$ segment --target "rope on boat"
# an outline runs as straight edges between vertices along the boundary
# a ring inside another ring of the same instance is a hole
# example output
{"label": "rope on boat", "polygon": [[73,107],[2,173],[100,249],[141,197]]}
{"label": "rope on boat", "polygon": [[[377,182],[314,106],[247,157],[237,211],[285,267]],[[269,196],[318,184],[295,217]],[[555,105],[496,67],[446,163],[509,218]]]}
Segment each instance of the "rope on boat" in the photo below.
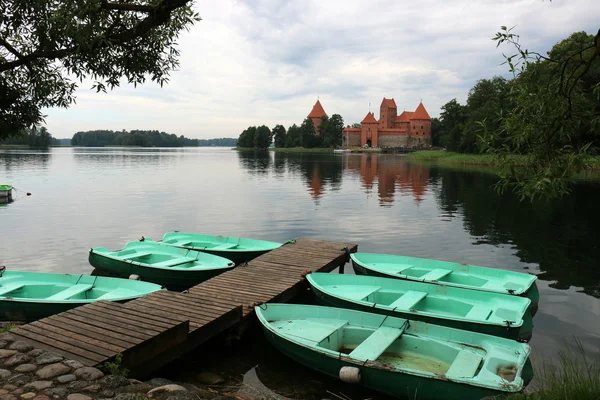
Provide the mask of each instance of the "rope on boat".
{"label": "rope on boat", "polygon": [[291,240],[287,240],[286,243],[285,241],[283,245],[291,244],[295,244],[296,240],[294,239],[289,239]]}

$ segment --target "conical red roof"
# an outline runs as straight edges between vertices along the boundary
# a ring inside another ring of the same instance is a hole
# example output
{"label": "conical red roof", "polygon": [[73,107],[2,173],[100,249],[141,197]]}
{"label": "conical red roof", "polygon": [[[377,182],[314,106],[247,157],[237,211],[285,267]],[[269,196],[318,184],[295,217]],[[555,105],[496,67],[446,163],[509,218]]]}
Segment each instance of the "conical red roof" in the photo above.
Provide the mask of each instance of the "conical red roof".
{"label": "conical red roof", "polygon": [[391,99],[386,99],[384,96],[381,106],[382,107],[396,109],[397,107],[395,102],[393,98]]}
{"label": "conical red roof", "polygon": [[426,120],[430,120],[431,118],[427,112],[424,106],[421,102],[410,119]]}
{"label": "conical red roof", "polygon": [[409,119],[411,119],[414,113],[409,111],[403,111],[402,114],[401,114],[397,117],[395,122],[409,122]]}
{"label": "conical red roof", "polygon": [[320,118],[324,116],[328,116],[324,110],[320,102],[320,100],[317,100],[317,101],[313,107],[312,110],[307,117],[308,118]]}
{"label": "conical red roof", "polygon": [[378,123],[378,122],[375,118],[373,113],[371,112],[369,112],[361,122],[364,123]]}

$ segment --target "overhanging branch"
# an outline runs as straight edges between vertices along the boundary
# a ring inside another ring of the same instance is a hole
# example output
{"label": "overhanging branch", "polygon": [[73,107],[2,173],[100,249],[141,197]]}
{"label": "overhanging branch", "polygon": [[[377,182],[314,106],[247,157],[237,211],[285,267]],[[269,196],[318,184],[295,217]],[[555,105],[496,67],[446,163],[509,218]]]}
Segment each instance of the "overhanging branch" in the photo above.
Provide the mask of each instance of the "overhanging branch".
{"label": "overhanging branch", "polygon": [[23,55],[18,51],[4,39],[2,38],[0,38],[0,44],[4,47],[11,53],[17,57],[19,59],[23,58]]}
{"label": "overhanging branch", "polygon": [[[117,35],[105,37],[99,36],[92,40],[88,49],[98,50],[110,46],[123,44],[145,35],[150,31],[166,22],[171,17],[171,12],[187,4],[193,0],[163,0],[158,5],[153,7],[149,15],[133,27]],[[61,49],[46,51],[39,49],[27,55],[21,55],[10,50],[11,46],[7,43],[1,43],[12,53],[16,55],[18,59],[0,64],[0,72],[7,71],[32,62],[38,59],[44,59],[51,60],[65,57],[78,51],[79,46],[73,46]],[[8,44],[10,48],[5,46]]]}
{"label": "overhanging branch", "polygon": [[153,11],[157,7],[151,6],[134,4],[120,3],[110,3],[106,1],[103,1],[102,6],[103,9],[110,10],[134,11],[144,12],[148,13]]}

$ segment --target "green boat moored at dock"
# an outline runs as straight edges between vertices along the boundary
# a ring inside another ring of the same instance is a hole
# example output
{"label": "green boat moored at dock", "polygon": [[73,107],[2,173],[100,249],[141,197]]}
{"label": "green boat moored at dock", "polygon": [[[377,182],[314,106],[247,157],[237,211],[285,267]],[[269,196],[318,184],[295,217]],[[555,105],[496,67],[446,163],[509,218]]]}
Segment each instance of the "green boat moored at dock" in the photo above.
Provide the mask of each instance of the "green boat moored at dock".
{"label": "green boat moored at dock", "polygon": [[307,275],[307,279],[320,304],[388,315],[415,320],[507,338],[529,341],[532,335],[533,326],[531,313],[528,309],[531,301],[522,297],[443,286],[404,280],[346,274],[314,273]]}
{"label": "green boat moored at dock", "polygon": [[161,243],[176,247],[205,252],[211,254],[229,259],[237,265],[251,260],[257,257],[281,246],[281,243],[243,238],[197,234],[180,232],[168,232],[163,237]]}
{"label": "green boat moored at dock", "polygon": [[157,283],[172,288],[188,288],[235,267],[235,265],[231,260],[205,253],[176,247],[167,246],[150,241],[127,243],[122,249],[113,251],[100,247],[89,250],[89,263],[96,268],[124,277],[134,274],[139,276],[141,280]]}
{"label": "green boat moored at dock", "polygon": [[521,392],[526,385],[525,376],[530,348],[527,344],[493,336],[388,316],[345,309],[316,306],[277,304],[264,304],[254,308],[268,340],[280,351],[298,362],[327,375],[353,383],[359,383],[368,388],[400,398],[439,399],[442,393],[445,400],[466,400]]}
{"label": "green boat moored at dock", "polygon": [[6,321],[32,321],[52,315],[89,303],[101,300],[123,302],[160,290],[161,286],[151,283],[132,280],[95,276],[64,274],[11,271],[4,271],[0,278],[0,317]]}
{"label": "green boat moored at dock", "polygon": [[401,279],[431,283],[438,283],[448,286],[460,287],[474,290],[499,293],[525,297],[531,300],[530,310],[533,316],[537,312],[539,300],[539,292],[535,282],[538,278],[534,275],[501,269],[489,268],[451,262],[411,257],[394,255],[356,252],[350,255],[355,274]]}

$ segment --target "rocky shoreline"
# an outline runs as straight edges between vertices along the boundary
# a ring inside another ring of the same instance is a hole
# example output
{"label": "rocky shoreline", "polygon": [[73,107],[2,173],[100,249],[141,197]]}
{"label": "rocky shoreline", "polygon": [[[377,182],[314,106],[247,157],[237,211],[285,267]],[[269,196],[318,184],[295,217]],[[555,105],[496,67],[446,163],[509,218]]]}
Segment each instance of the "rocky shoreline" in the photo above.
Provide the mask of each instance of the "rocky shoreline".
{"label": "rocky shoreline", "polygon": [[66,359],[60,355],[35,348],[27,342],[18,340],[9,332],[0,334],[0,400],[142,400],[146,399],[167,400],[220,400],[233,399],[197,387],[188,383],[176,383],[163,379],[152,379],[145,382],[116,375],[106,375],[99,369],[85,366],[78,361]]}

